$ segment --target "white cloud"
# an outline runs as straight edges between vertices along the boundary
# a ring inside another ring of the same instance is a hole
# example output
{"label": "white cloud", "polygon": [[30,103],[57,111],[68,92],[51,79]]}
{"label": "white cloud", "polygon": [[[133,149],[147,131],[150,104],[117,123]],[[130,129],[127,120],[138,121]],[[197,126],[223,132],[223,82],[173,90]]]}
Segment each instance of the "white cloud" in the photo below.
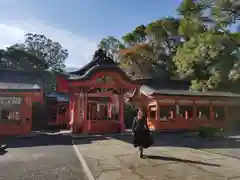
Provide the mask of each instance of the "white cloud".
{"label": "white cloud", "polygon": [[0,25],[0,48],[4,48],[15,43],[19,42],[23,42],[24,38],[24,34],[30,32],[34,33],[43,34],[49,38],[60,43],[64,48],[68,49],[69,53],[69,57],[66,61],[66,65],[72,67],[80,67],[88,62],[92,57],[93,53],[97,46],[97,40],[96,42],[89,40],[86,38],[63,29],[55,28],[37,21],[29,22],[25,21],[23,22],[6,22]]}

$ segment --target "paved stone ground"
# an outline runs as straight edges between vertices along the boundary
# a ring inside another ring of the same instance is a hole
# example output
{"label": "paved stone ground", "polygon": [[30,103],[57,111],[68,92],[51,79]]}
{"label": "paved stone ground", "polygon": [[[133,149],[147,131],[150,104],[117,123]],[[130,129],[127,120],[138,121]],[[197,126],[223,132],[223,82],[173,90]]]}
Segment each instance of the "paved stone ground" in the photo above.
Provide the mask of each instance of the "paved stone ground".
{"label": "paved stone ground", "polygon": [[112,138],[98,139],[100,138],[90,139],[76,139],[75,143],[79,144],[78,148],[85,158],[93,174],[97,180],[170,180],[174,179],[179,180],[201,180],[205,179],[210,180],[222,180],[226,179],[231,180],[240,180],[240,159],[223,156],[214,151],[212,147],[209,149],[213,152],[208,152],[206,147],[208,147],[210,142],[202,143],[202,150],[199,146],[196,140],[185,138],[180,138],[177,136],[166,136],[155,140],[155,146],[148,149],[145,152],[146,157],[140,160],[138,152],[130,143],[130,137],[123,137],[116,139]]}
{"label": "paved stone ground", "polygon": [[0,153],[0,180],[87,180],[84,174],[80,163],[72,146],[71,137],[58,135],[53,136],[45,135],[41,135],[33,138],[23,139],[9,138],[0,140],[0,143],[7,143],[8,147],[5,152]]}

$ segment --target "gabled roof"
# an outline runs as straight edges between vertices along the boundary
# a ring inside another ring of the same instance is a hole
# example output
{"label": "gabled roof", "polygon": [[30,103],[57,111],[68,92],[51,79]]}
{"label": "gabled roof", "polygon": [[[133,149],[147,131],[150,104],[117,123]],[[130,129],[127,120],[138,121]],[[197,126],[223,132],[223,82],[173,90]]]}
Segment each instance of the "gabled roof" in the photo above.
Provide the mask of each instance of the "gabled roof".
{"label": "gabled roof", "polygon": [[92,62],[91,60],[87,65],[76,71],[68,73],[71,75],[69,78],[70,81],[77,81],[81,80],[82,81],[90,79],[92,76],[98,72],[108,71],[109,72],[116,72],[121,75],[121,76],[124,80],[129,82],[133,84],[137,84],[135,81],[131,80],[131,78],[127,76],[127,74],[109,57],[104,53],[102,49],[100,49],[95,52]]}
{"label": "gabled roof", "polygon": [[116,66],[108,65],[102,65],[100,66],[95,66],[91,68],[84,74],[82,76],[76,75],[75,74],[69,78],[70,81],[79,80],[87,80],[93,75],[97,72],[102,71],[111,71],[119,73],[124,80],[127,81],[131,82],[132,83],[138,83],[134,81],[129,78],[120,67]]}
{"label": "gabled roof", "polygon": [[33,72],[27,71],[21,71],[9,69],[0,69],[0,77],[5,76],[10,76],[8,75],[17,76],[32,76],[33,78],[38,77],[42,74],[39,72],[35,72],[31,71]]}
{"label": "gabled roof", "polygon": [[87,64],[78,70],[77,71],[69,72],[69,74],[71,74],[81,76],[85,75],[90,69],[96,66],[100,65],[117,66],[114,61],[110,58],[106,56],[106,55],[102,49],[98,49],[95,53],[93,57],[92,61],[91,61]]}
{"label": "gabled roof", "polygon": [[42,88],[44,88],[44,80],[43,73],[37,72],[21,71],[6,69],[0,69],[0,82],[5,83],[22,84],[36,84],[40,86]]}

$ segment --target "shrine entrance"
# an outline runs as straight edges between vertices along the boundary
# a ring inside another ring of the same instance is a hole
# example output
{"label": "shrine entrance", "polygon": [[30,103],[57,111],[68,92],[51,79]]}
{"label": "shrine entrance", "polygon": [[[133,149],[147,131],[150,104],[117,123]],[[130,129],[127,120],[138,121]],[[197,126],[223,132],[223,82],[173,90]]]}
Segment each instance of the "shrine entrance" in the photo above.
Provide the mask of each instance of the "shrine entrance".
{"label": "shrine entrance", "polygon": [[[136,90],[139,86],[126,75],[113,61],[109,65],[109,58],[105,56],[96,56],[89,64],[78,71],[71,73],[75,75],[69,78],[70,107],[70,125],[73,132],[78,133],[119,133],[125,130],[124,118],[124,97],[127,92],[132,92]],[[108,58],[108,63],[100,63],[105,61],[98,58]]]}

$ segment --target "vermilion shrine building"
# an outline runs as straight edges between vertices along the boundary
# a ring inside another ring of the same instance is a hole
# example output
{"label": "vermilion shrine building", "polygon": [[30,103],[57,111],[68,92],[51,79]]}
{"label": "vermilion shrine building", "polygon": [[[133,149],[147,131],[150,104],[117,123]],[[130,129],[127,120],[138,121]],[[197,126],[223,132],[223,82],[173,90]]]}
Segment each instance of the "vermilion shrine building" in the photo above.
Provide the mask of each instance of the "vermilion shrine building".
{"label": "vermilion shrine building", "polygon": [[239,119],[240,111],[240,95],[238,94],[222,92],[198,92],[188,91],[189,87],[186,82],[174,81],[169,81],[167,82],[163,82],[157,85],[156,84],[148,85],[142,85],[140,89],[130,100],[134,104],[146,104],[147,110],[147,119],[149,127],[154,130],[158,131],[181,130],[195,130],[202,125],[208,124],[218,128],[231,128],[232,130],[240,127]]}
{"label": "vermilion shrine building", "polygon": [[139,88],[139,84],[132,80],[115,64],[113,60],[105,56],[103,52],[100,49],[95,55],[94,59],[88,64],[79,70],[71,73],[72,76],[70,77],[68,82],[70,97],[70,124],[73,132],[90,133],[99,133],[120,132],[125,130],[124,122],[124,96],[128,92],[132,92]]}
{"label": "vermilion shrine building", "polygon": [[[240,106],[240,94],[217,92],[206,92],[202,93],[189,91],[189,83],[182,81],[160,80],[156,83],[151,80],[133,80],[125,74],[123,70],[102,52],[102,50],[98,50],[95,55],[92,61],[79,70],[66,75],[58,75],[56,80],[57,82],[56,92],[48,94],[56,99],[56,105],[50,105],[53,110],[51,116],[47,121],[51,124],[69,124],[73,133],[118,133],[125,130],[124,104],[127,102],[135,106],[144,106],[147,110],[147,120],[150,128],[157,131],[176,130],[193,130],[204,124],[210,124],[216,127],[221,128],[230,126],[235,127],[239,124]],[[33,77],[23,73],[15,75],[11,78],[7,77],[17,72],[2,71],[0,78],[0,135],[8,135],[25,134],[31,131],[33,122],[32,115],[32,102],[43,102],[43,93],[40,78],[37,86],[30,83],[23,84],[23,82],[33,81]],[[68,97],[62,100],[63,95]]]}
{"label": "vermilion shrine building", "polygon": [[121,132],[125,130],[124,119],[124,103],[127,101],[136,106],[145,106],[147,109],[147,119],[150,128],[157,131],[170,130],[193,130],[204,124],[210,124],[216,127],[221,128],[225,127],[230,124],[238,122],[240,103],[240,95],[231,93],[210,92],[202,93],[189,91],[189,83],[182,81],[161,81],[153,83],[145,82],[137,80],[131,80],[109,57],[108,59],[100,49],[95,55],[93,60],[88,64],[79,70],[71,73],[71,76],[68,81],[68,88],[70,96],[70,124],[71,128],[74,133],[100,133]]}
{"label": "vermilion shrine building", "polygon": [[0,85],[0,136],[3,135],[13,135],[26,134],[30,132],[32,128],[32,103],[35,102],[41,102],[43,97],[42,96],[42,89],[37,85],[32,84],[14,83],[5,83],[1,82]]}

